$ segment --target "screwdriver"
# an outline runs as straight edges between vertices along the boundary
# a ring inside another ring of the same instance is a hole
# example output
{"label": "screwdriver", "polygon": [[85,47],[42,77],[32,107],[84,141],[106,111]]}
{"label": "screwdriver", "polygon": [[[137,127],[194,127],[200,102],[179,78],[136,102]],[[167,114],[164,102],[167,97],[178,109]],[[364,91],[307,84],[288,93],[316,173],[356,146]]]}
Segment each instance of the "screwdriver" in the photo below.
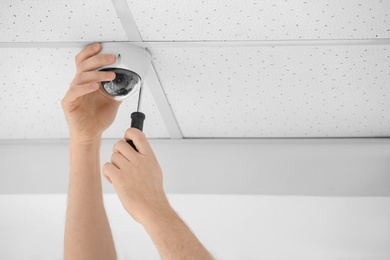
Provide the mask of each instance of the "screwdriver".
{"label": "screwdriver", "polygon": [[[144,114],[141,112],[139,112],[140,108],[141,99],[142,91],[142,83],[139,90],[139,96],[138,101],[137,112],[133,112],[131,115],[131,128],[136,128],[140,130],[141,132],[143,129],[143,125],[145,118],[145,114]],[[126,142],[131,146],[138,152],[138,151],[132,140],[127,140]]]}

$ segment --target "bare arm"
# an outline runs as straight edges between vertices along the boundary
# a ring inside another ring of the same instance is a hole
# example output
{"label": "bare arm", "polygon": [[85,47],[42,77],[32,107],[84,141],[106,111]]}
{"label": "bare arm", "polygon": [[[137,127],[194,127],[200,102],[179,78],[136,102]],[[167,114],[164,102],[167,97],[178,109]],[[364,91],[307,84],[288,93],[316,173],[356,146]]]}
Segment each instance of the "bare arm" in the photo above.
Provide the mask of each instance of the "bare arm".
{"label": "bare arm", "polygon": [[131,128],[127,130],[125,138],[133,141],[139,152],[137,152],[128,144],[124,140],[118,141],[114,147],[114,151],[111,159],[111,163],[106,163],[103,168],[103,174],[113,185],[123,205],[129,214],[137,221],[144,226],[154,243],[163,259],[213,259],[209,253],[171,207],[163,189],[163,178],[161,169],[155,156],[144,134],[136,128]]}
{"label": "bare arm", "polygon": [[70,175],[67,212],[66,217],[64,253],[65,259],[116,259],[116,253],[110,228],[104,207],[102,193],[99,158],[100,140],[97,140],[89,144],[80,143],[76,140],[70,140]]}
{"label": "bare arm", "polygon": [[64,256],[65,260],[89,259],[94,260],[101,259],[107,260],[116,259],[116,253],[110,228],[104,208],[100,172],[100,141],[103,131],[114,121],[120,102],[111,100],[103,96],[98,90],[100,81],[111,81],[116,75],[105,72],[98,72],[92,71],[102,66],[114,63],[115,60],[108,60],[109,55],[96,55],[101,49],[101,45],[90,45],[83,49],[76,57],[77,73],[61,104],[65,114],[70,133],[70,172],[68,201],[66,217],[64,244]]}
{"label": "bare arm", "polygon": [[164,259],[175,259],[179,260],[184,259],[214,259],[187,226],[171,207],[165,207],[164,209],[160,209],[152,218],[144,222],[143,225],[157,248],[163,260]]}

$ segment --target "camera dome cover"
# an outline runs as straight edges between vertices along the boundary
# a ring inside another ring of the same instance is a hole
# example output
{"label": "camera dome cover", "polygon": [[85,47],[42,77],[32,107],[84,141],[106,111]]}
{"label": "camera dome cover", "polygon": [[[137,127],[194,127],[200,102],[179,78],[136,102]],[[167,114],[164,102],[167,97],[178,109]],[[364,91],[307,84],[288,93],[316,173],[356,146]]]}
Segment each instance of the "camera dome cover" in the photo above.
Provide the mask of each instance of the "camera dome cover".
{"label": "camera dome cover", "polygon": [[138,90],[141,84],[142,84],[140,76],[132,71],[118,68],[104,68],[99,71],[111,71],[115,72],[116,76],[114,80],[110,81],[105,81],[101,82],[102,87],[105,92],[117,100],[122,100],[126,98]]}
{"label": "camera dome cover", "polygon": [[107,43],[102,43],[102,51],[98,54],[112,54],[116,55],[116,62],[108,66],[101,67],[96,71],[112,71],[116,73],[116,76],[114,80],[110,81],[101,82],[101,90],[103,94],[117,100],[122,100],[134,94],[138,90],[147,74],[151,64],[151,56],[145,49],[128,43],[122,43],[111,42]]}

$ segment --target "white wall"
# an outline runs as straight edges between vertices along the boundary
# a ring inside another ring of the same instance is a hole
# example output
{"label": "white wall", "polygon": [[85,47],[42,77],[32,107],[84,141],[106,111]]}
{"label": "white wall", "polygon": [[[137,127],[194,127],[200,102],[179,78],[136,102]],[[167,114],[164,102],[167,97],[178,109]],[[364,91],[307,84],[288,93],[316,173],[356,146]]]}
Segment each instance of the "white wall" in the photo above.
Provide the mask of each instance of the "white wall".
{"label": "white wall", "polygon": [[[164,172],[164,182],[167,193],[222,194],[253,194],[343,196],[390,196],[390,139],[290,139],[279,140],[275,139],[265,140],[196,140],[150,140]],[[63,193],[67,193],[69,169],[68,141],[37,141],[28,142],[0,141],[0,194]],[[104,140],[102,144],[101,152],[102,164],[110,159],[115,140]],[[103,177],[104,192],[114,192],[110,184]]]}
{"label": "white wall", "polygon": [[[370,197],[317,197],[229,195],[182,195],[169,195],[170,202],[210,251],[219,259],[233,260],[248,259],[267,259],[310,260],[325,259],[333,260],[390,259],[390,198]],[[32,259],[49,260],[62,259],[63,250],[62,246],[66,205],[66,195],[0,195],[0,260],[17,260]],[[130,259],[159,259],[157,252],[142,226],[134,222],[122,207],[115,194],[105,194],[104,199],[118,254],[119,260]]]}
{"label": "white wall", "polygon": [[[219,259],[328,259],[335,260],[390,259],[390,165],[390,139],[332,139],[326,140],[150,140],[164,171],[165,186],[171,203],[213,254]],[[69,167],[67,141],[47,141],[23,142],[3,141],[0,146],[0,259],[62,259],[62,249]],[[158,259],[158,254],[143,228],[133,221],[123,209],[110,184],[102,177],[105,194],[105,202],[120,260],[129,259]],[[110,158],[114,140],[102,142],[102,164]]]}

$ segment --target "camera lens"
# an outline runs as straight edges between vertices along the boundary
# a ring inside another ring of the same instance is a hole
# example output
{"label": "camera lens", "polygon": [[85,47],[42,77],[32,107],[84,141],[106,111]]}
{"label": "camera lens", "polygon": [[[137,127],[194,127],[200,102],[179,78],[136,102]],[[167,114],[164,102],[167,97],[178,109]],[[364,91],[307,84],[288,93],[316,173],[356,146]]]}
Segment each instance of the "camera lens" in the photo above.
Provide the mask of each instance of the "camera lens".
{"label": "camera lens", "polygon": [[116,76],[114,80],[110,81],[105,81],[101,82],[103,88],[106,93],[118,100],[122,100],[129,96],[133,89],[138,86],[141,82],[139,75],[131,71],[123,69],[115,68],[106,68],[99,71],[111,71],[115,72]]}

